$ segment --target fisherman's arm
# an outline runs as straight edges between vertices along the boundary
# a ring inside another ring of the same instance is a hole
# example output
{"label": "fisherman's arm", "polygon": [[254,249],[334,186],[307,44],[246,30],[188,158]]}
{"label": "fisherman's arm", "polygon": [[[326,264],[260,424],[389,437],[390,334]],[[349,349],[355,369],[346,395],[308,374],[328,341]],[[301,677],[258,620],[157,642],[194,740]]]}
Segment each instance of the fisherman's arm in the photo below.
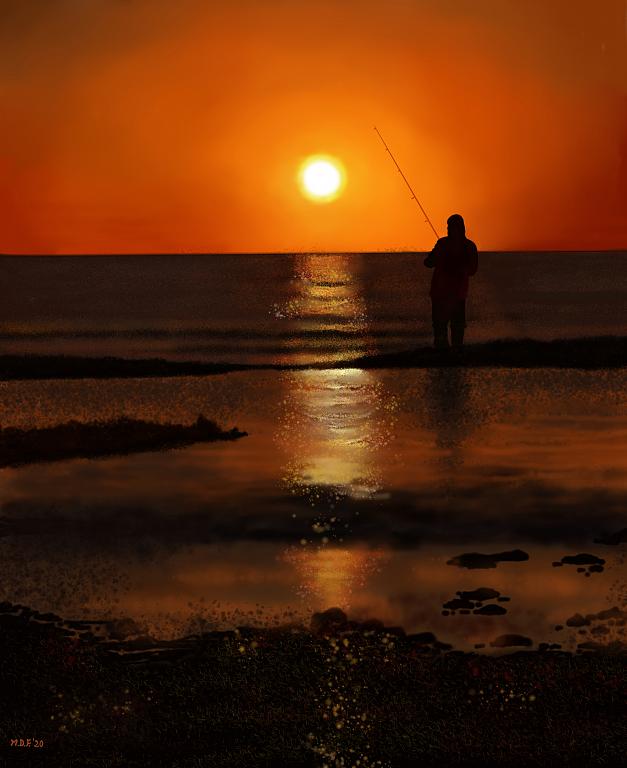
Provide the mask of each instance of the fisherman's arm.
{"label": "fisherman's arm", "polygon": [[424,260],[424,266],[430,268],[434,268],[436,265],[438,256],[441,250],[441,240],[438,240],[435,245],[431,252]]}
{"label": "fisherman's arm", "polygon": [[476,244],[471,242],[471,246],[468,253],[468,270],[467,272],[468,276],[472,276],[476,274],[478,269],[478,253],[477,249]]}

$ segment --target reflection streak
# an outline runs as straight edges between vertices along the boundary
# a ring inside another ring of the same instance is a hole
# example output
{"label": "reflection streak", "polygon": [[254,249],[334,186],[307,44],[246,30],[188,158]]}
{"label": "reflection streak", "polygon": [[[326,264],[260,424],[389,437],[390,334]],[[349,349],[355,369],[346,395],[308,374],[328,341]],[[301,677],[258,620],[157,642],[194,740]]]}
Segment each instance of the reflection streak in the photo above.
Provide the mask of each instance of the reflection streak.
{"label": "reflection streak", "polygon": [[[287,374],[288,392],[282,426],[278,438],[292,457],[285,468],[284,481],[293,493],[305,497],[314,510],[320,502],[326,506],[301,542],[302,549],[295,551],[288,549],[284,557],[295,566],[301,580],[298,590],[302,597],[315,598],[324,608],[330,605],[347,606],[353,589],[373,570],[381,556],[380,552],[359,551],[341,546],[350,524],[343,512],[343,501],[376,499],[382,483],[377,469],[379,451],[389,438],[389,418],[385,411],[391,411],[381,384],[373,373],[357,369],[329,369],[291,372]],[[344,255],[303,255],[296,260],[295,295],[284,312],[299,330],[314,328],[318,331],[338,329],[358,331],[356,347],[349,352],[350,356],[368,353],[366,309],[359,278],[361,261],[352,256],[350,271],[348,257]],[[309,362],[307,354],[294,355],[297,363]]]}

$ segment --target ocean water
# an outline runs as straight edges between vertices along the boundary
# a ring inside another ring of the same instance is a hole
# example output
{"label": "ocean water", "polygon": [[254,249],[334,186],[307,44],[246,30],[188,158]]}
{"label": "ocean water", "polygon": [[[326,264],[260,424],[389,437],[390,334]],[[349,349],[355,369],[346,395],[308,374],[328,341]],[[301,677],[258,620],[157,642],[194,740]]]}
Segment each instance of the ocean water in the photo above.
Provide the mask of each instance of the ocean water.
{"label": "ocean water", "polygon": [[[425,254],[382,253],[364,254],[100,256],[82,257],[0,257],[0,351],[10,353],[105,355],[246,363],[336,361],[368,353],[409,349],[430,342],[429,271],[421,265]],[[605,253],[482,253],[468,302],[468,339],[480,341],[508,337],[553,338],[627,333],[627,252]]]}
{"label": "ocean water", "polygon": [[[594,542],[627,527],[627,374],[623,371],[470,369],[378,370],[343,369],[243,372],[197,378],[0,382],[0,425],[25,428],[123,416],[188,424],[201,414],[250,433],[243,440],[96,460],[79,459],[0,469],[0,598],[71,618],[131,616],[159,637],[173,637],[197,629],[307,619],[313,611],[338,606],[356,618],[376,617],[411,631],[428,631],[464,650],[511,632],[574,650],[580,642],[627,641],[624,623],[591,620],[589,628],[568,627],[568,618],[627,606],[626,546]],[[0,263],[5,294],[0,340],[4,351],[147,356],[246,362],[342,360],[367,352],[410,348],[429,339],[428,276],[416,254],[4,259]],[[469,304],[469,338],[584,336],[625,332],[625,254],[490,254],[483,256]],[[489,616],[447,611],[458,591],[495,589],[503,599]],[[491,554],[522,549],[529,559],[470,569],[454,564],[457,556],[470,553]],[[604,560],[602,571],[553,564],[578,553]]]}
{"label": "ocean water", "polygon": [[[158,421],[190,423],[201,412],[250,433],[235,443],[201,444],[174,451],[30,465],[0,471],[0,597],[72,618],[133,617],[158,637],[174,637],[201,627],[220,628],[298,618],[306,622],[313,611],[339,606],[356,618],[376,617],[411,631],[433,631],[441,639],[465,650],[506,633],[521,633],[536,642],[559,642],[572,651],[578,642],[626,640],[624,626],[601,627],[608,634],[588,637],[572,626],[557,632],[575,613],[594,614],[627,602],[627,568],[623,546],[602,545],[593,540],[627,527],[627,374],[619,370],[604,372],[549,370],[463,369],[368,371],[364,370],[253,371],[200,378],[9,382],[1,385],[0,423],[24,427],[129,415]],[[444,605],[460,591],[488,587],[509,598],[500,615],[443,615]],[[474,552],[490,554],[521,548],[530,559],[471,570],[448,564],[457,555]],[[603,570],[587,576],[573,565],[554,567],[564,556],[590,553],[605,561]]]}

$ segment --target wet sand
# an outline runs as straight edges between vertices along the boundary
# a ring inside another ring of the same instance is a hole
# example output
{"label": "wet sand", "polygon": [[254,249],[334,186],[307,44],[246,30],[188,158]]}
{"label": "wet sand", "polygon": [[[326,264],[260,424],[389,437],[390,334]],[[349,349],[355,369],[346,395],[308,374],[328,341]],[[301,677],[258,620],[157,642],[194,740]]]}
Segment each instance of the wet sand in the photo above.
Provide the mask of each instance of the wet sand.
{"label": "wet sand", "polygon": [[391,353],[376,354],[344,359],[338,362],[280,363],[227,363],[179,362],[162,359],[135,359],[31,355],[0,355],[0,380],[26,380],[108,378],[143,378],[189,376],[204,376],[230,372],[252,370],[293,370],[350,368],[373,369],[462,367],[549,368],[598,369],[627,367],[627,337],[606,336],[604,337],[565,339],[542,341],[530,339],[507,339],[482,343],[467,344],[462,352],[453,350],[441,351],[426,347]]}

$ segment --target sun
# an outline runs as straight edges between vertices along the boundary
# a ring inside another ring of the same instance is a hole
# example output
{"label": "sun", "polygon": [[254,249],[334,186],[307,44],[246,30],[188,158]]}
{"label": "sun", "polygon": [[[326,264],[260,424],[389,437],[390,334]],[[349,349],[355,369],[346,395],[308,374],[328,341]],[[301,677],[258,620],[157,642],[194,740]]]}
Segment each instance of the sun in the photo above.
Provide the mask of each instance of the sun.
{"label": "sun", "polygon": [[345,185],[346,176],[341,162],[335,158],[325,155],[315,155],[307,158],[301,165],[298,175],[299,186],[304,196],[315,202],[324,203],[334,201],[341,193]]}

